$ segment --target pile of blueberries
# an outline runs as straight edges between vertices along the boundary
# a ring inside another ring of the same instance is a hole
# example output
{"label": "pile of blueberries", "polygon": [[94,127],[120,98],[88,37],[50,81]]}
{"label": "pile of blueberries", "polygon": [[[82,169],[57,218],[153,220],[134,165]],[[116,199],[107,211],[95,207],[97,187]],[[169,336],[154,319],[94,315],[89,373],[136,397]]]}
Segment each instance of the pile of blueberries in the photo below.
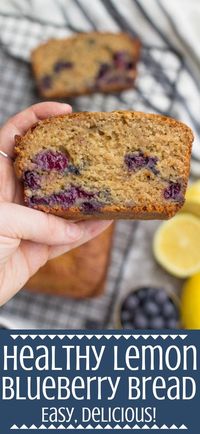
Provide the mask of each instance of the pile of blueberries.
{"label": "pile of blueberries", "polygon": [[141,287],[128,294],[122,304],[120,314],[121,324],[123,329],[175,329],[179,328],[179,311],[177,306],[165,290],[161,288],[147,287]]}

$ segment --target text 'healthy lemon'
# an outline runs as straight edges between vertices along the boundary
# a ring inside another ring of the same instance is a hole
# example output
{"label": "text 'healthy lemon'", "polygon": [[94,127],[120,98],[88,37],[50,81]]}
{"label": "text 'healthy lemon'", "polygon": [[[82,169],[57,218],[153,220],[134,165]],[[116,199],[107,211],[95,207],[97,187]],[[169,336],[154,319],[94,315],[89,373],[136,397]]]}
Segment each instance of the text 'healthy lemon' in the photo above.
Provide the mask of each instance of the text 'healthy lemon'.
{"label": "text 'healthy lemon'", "polygon": [[200,271],[200,219],[190,214],[179,214],[170,220],[161,224],[154,237],[153,249],[155,257],[160,264],[170,273],[178,277],[184,278],[192,275]]}
{"label": "text 'healthy lemon'", "polygon": [[181,322],[184,328],[189,329],[200,329],[200,272],[186,281],[183,288],[181,299]]}

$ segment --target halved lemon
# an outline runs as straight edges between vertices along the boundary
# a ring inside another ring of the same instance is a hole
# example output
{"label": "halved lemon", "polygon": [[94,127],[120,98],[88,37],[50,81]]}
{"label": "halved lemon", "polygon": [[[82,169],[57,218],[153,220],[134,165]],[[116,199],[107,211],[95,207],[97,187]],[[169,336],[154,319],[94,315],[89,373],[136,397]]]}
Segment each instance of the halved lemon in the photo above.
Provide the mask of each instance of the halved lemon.
{"label": "halved lemon", "polygon": [[193,214],[199,217],[200,217],[200,180],[188,187],[185,198],[185,203],[181,210],[181,212],[184,212]]}
{"label": "halved lemon", "polygon": [[200,271],[200,219],[190,214],[179,214],[170,220],[161,224],[154,236],[153,248],[155,257],[159,263],[161,265],[170,273],[178,277],[184,278],[192,275]]}
{"label": "halved lemon", "polygon": [[189,329],[200,329],[200,273],[193,276],[185,282],[182,293],[181,298],[181,322],[184,328]]}

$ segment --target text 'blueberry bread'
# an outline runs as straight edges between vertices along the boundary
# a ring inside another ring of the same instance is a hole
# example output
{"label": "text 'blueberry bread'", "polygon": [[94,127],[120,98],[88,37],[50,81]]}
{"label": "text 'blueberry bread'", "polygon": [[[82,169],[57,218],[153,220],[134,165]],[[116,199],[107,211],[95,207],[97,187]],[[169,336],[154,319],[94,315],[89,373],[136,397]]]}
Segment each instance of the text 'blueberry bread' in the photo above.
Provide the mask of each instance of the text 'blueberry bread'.
{"label": "text 'blueberry bread'", "polygon": [[23,137],[16,136],[16,155],[15,166],[17,177],[24,182],[25,203],[30,207],[71,219],[95,218],[110,219],[165,219],[171,217],[180,209],[183,204],[189,174],[191,147],[193,139],[193,135],[190,129],[182,123],[172,119],[158,115],[127,111],[116,112],[83,112],[53,117],[39,122],[29,130]]}
{"label": "text 'blueberry bread'", "polygon": [[31,58],[33,71],[35,76],[40,94],[45,97],[50,98],[75,96],[97,92],[101,92],[106,93],[119,91],[133,87],[134,80],[136,76],[136,65],[138,60],[140,49],[140,43],[138,39],[132,37],[125,33],[103,33],[93,32],[91,33],[81,33],[75,36],[62,39],[52,39],[36,48],[33,52]]}

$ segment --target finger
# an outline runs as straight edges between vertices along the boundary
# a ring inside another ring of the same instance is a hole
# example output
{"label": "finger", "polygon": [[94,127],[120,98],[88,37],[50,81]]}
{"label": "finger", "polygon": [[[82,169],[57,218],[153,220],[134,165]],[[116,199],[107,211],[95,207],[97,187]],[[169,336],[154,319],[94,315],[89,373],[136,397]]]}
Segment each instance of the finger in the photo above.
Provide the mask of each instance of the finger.
{"label": "finger", "polygon": [[72,249],[78,247],[96,237],[109,227],[112,223],[112,221],[108,221],[98,220],[100,221],[96,221],[84,222],[78,223],[79,227],[81,227],[82,231],[82,235],[80,239],[77,241],[69,245],[67,244],[59,246],[54,246],[49,249],[49,259],[52,259],[63,254],[68,252]]}
{"label": "finger", "polygon": [[0,272],[0,306],[4,304],[11,298],[21,289],[22,289],[31,276],[37,272],[39,268],[45,264],[48,259],[48,246],[42,245],[28,241],[22,241],[19,248],[14,251],[12,255],[12,259],[8,260],[5,264],[3,275]]}
{"label": "finger", "polygon": [[15,135],[21,135],[25,133],[31,126],[40,120],[45,119],[49,117],[57,115],[70,113],[72,109],[70,105],[62,103],[54,102],[42,102],[31,106],[8,120],[5,125],[1,128],[0,133],[0,149],[11,157],[13,157],[14,153],[14,139]]}
{"label": "finger", "polygon": [[37,243],[49,245],[49,246],[53,245],[70,244],[78,241],[82,237],[83,227],[75,223],[71,223],[66,220],[56,216],[15,204],[11,203],[0,203],[0,234],[7,237],[32,241]]}

